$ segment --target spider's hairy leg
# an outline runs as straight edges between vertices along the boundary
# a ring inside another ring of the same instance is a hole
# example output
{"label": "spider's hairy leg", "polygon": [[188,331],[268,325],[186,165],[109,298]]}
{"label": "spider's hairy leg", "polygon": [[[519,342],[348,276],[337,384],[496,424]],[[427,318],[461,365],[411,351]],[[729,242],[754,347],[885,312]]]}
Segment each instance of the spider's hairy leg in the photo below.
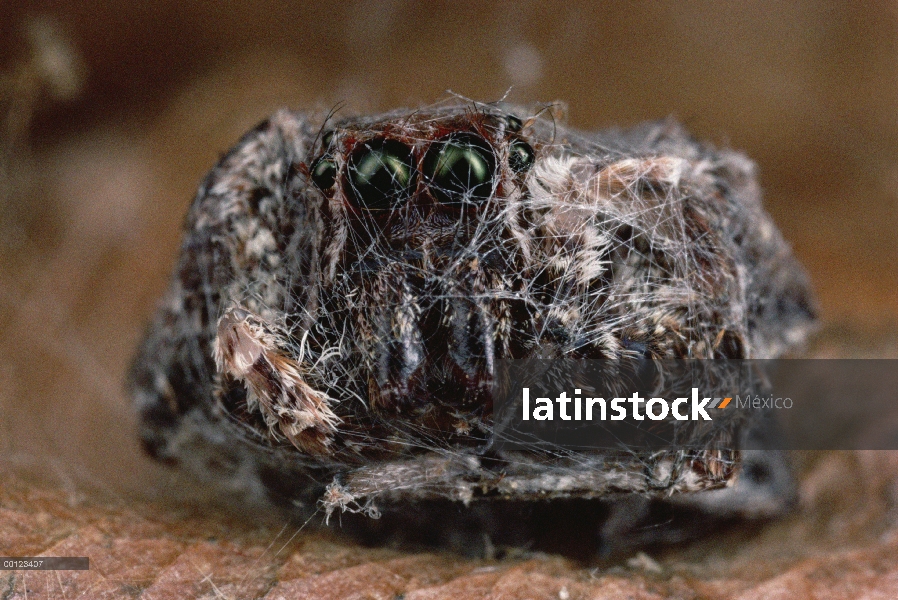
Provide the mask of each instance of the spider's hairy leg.
{"label": "spider's hairy leg", "polygon": [[287,341],[275,328],[258,316],[239,306],[233,306],[220,318],[213,352],[219,372],[243,382],[248,390],[248,406],[261,412],[272,434],[277,437],[279,431],[299,450],[313,454],[326,454],[340,420],[330,408],[328,397],[307,384],[302,377],[302,365],[286,352]]}

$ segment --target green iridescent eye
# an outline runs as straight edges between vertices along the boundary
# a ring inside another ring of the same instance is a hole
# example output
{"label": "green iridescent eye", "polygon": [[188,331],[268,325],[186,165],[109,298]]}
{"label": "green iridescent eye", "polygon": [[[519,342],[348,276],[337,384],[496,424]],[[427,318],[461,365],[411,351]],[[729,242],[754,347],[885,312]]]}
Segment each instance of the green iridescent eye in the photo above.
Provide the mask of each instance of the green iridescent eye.
{"label": "green iridescent eye", "polygon": [[322,135],[321,141],[324,148],[329,148],[333,140],[334,136],[334,130],[329,130]]}
{"label": "green iridescent eye", "polygon": [[506,131],[511,132],[520,132],[523,126],[522,121],[518,118],[512,115],[506,115],[502,118],[505,122],[505,127]]}
{"label": "green iridescent eye", "polygon": [[528,144],[520,140],[517,140],[511,143],[509,150],[509,166],[512,171],[519,172],[525,171],[531,167],[534,161],[535,155],[533,148]]}
{"label": "green iridescent eye", "polygon": [[313,163],[311,170],[311,177],[316,186],[323,191],[326,191],[333,187],[336,178],[337,170],[336,163],[328,156],[322,156]]}
{"label": "green iridescent eye", "polygon": [[409,147],[395,140],[375,139],[360,144],[352,153],[348,162],[348,176],[349,186],[358,206],[370,210],[383,210],[392,208],[404,200],[410,195],[414,172],[412,152]]}
{"label": "green iridescent eye", "polygon": [[465,133],[456,133],[432,145],[424,159],[423,172],[432,193],[437,199],[446,204],[457,204],[465,202],[480,202],[489,198],[493,189],[493,180],[496,170],[496,160],[493,150],[485,140],[473,134]]}

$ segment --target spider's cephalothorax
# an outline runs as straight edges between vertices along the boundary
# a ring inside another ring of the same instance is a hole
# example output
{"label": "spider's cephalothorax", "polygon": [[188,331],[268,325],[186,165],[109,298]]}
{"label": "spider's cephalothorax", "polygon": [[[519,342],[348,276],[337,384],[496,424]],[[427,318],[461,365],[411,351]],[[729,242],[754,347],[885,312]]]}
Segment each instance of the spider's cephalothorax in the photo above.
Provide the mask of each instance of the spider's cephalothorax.
{"label": "spider's cephalothorax", "polygon": [[696,143],[672,122],[650,124],[626,133],[585,134],[564,128],[545,116],[503,106],[452,103],[427,109],[335,121],[283,111],[248,134],[208,175],[190,212],[181,259],[168,294],[134,367],[133,380],[147,448],[157,457],[180,462],[222,480],[260,497],[276,492],[299,504],[320,500],[346,509],[371,498],[592,497],[612,492],[698,489],[722,485],[734,477],[734,455],[673,453],[625,457],[598,452],[590,456],[514,457],[481,454],[491,435],[495,361],[511,358],[773,358],[803,339],[814,318],[807,280],[761,205],[752,163],[741,155]]}

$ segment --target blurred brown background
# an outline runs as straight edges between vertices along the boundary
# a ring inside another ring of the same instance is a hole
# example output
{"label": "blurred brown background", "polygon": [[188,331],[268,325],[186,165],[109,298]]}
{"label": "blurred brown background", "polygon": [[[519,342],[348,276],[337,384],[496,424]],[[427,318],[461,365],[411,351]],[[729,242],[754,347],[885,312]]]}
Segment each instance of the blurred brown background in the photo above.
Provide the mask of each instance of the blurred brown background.
{"label": "blurred brown background", "polygon": [[118,497],[165,495],[178,479],[142,458],[136,445],[129,405],[122,391],[121,379],[176,256],[182,219],[199,179],[238,136],[277,108],[329,107],[344,101],[349,110],[373,111],[432,102],[452,91],[478,100],[565,101],[572,126],[592,129],[675,115],[700,137],[745,151],[758,162],[770,210],[815,280],[826,326],[812,351],[821,356],[897,356],[898,345],[898,2],[873,2],[557,2],[242,2],[99,0],[64,3],[7,0],[0,4],[0,349],[0,463],[61,483],[71,496],[102,494]]}

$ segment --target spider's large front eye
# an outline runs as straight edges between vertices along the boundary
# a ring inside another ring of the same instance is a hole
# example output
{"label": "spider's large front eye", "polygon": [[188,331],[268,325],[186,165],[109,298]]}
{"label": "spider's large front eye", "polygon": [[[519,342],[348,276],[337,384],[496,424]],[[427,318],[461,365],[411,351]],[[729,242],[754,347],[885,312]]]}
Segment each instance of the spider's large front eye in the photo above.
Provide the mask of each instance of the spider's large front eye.
{"label": "spider's large front eye", "polygon": [[432,145],[424,159],[423,172],[433,194],[440,201],[449,204],[456,204],[464,202],[480,202],[490,197],[493,187],[493,178],[496,171],[496,160],[494,152],[487,142],[478,136],[467,133],[455,133]]}
{"label": "spider's large front eye", "polygon": [[408,146],[397,141],[378,138],[360,144],[352,153],[348,162],[348,174],[349,186],[358,206],[370,210],[383,210],[393,208],[409,196],[414,172],[412,152]]}

